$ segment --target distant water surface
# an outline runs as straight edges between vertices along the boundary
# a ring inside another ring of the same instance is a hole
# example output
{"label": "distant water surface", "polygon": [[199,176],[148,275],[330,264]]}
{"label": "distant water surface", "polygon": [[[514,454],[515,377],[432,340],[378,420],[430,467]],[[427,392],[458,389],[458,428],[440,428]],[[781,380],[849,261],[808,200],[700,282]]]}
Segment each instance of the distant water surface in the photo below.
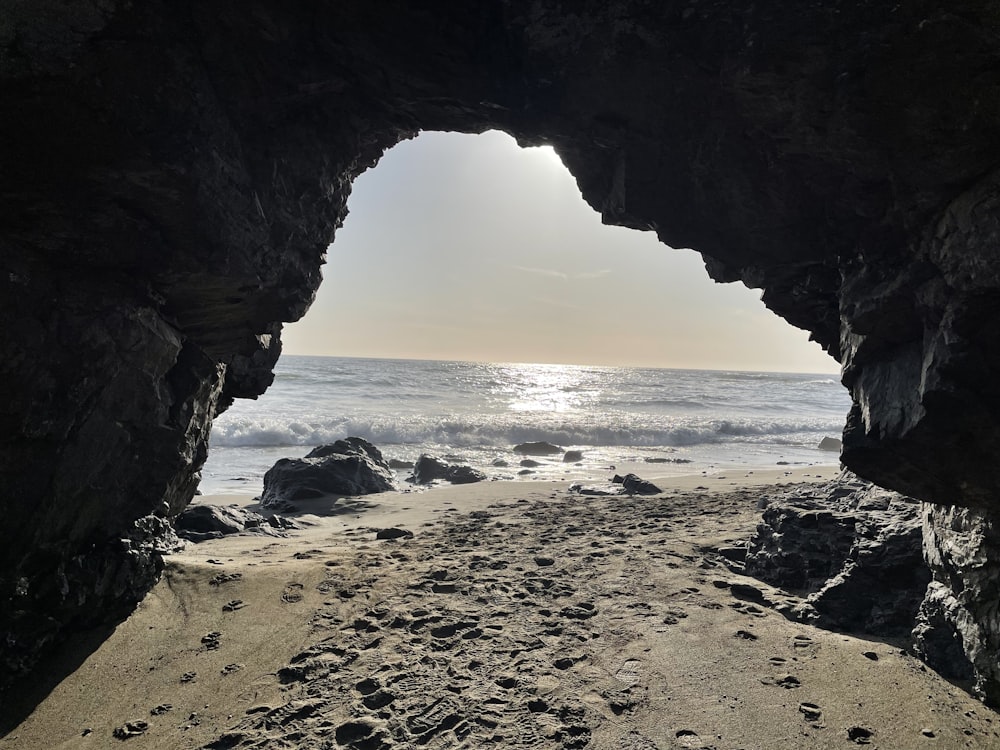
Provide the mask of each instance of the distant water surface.
{"label": "distant water surface", "polygon": [[[511,364],[291,356],[279,360],[274,385],[257,401],[240,400],[215,421],[201,487],[203,493],[260,493],[263,474],[278,458],[303,456],[311,447],[349,436],[363,437],[378,446],[386,457],[412,461],[425,452],[479,468],[491,476],[504,479],[605,479],[612,464],[649,463],[648,475],[680,474],[733,467],[763,467],[778,464],[830,465],[838,463],[838,454],[816,449],[823,436],[840,437],[851,400],[833,375],[817,375],[534,364]],[[520,458],[510,450],[517,443],[542,440],[584,452],[583,462],[563,465],[559,455],[521,476]],[[495,467],[495,461],[507,461],[508,467]]]}

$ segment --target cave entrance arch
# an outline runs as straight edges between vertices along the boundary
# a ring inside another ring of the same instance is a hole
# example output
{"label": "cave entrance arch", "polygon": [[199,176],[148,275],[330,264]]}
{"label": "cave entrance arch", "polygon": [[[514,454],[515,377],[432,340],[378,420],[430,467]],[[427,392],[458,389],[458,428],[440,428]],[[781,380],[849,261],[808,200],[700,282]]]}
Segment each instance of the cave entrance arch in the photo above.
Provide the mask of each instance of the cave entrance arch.
{"label": "cave entrance arch", "polygon": [[[928,501],[995,513],[1000,477],[1000,410],[994,386],[1000,371],[997,230],[1000,139],[997,135],[997,16],[993,4],[966,0],[943,11],[930,4],[711,4],[589,3],[580,10],[512,0],[471,4],[346,2],[229,4],[147,3],[53,13],[23,3],[2,30],[5,158],[0,181],[5,198],[0,303],[5,325],[3,462],[8,500],[0,556],[0,656],[11,671],[23,671],[61,631],[128,608],[156,575],[156,556],[136,520],[178,512],[191,498],[215,407],[264,392],[276,357],[277,326],[302,314],[318,281],[319,255],[341,216],[350,181],[395,143],[422,129],[478,132],[495,126],[528,143],[555,143],[587,201],[611,224],[656,231],[667,243],[704,252],[713,278],[761,287],[768,307],[813,335],[841,363],[855,404],[844,441],[846,463],[870,478]],[[126,591],[101,588],[111,578],[127,582]],[[996,655],[995,639],[981,653]]]}
{"label": "cave entrance arch", "polygon": [[[509,135],[492,130],[480,135],[430,131],[396,145],[353,184],[348,217],[328,250],[323,283],[307,316],[282,330],[284,363],[278,362],[278,382],[256,402],[238,401],[216,421],[201,491],[259,492],[261,474],[280,458],[300,456],[318,444],[354,435],[369,439],[396,459],[415,460],[417,448],[399,444],[401,434],[427,429],[395,424],[394,405],[386,399],[381,419],[320,390],[328,386],[319,379],[314,382],[316,404],[333,404],[294,411],[269,405],[294,396],[282,377],[302,378],[287,356],[309,355],[674,368],[684,369],[824,373],[811,387],[837,391],[835,364],[820,348],[764,307],[757,292],[741,285],[712,283],[697,252],[667,248],[652,233],[605,225],[580,196],[575,182],[551,147],[520,148]],[[775,404],[770,407],[777,441],[800,440],[794,459],[835,464],[836,454],[811,452],[823,437],[839,437],[850,399],[817,392],[822,406]],[[763,426],[759,443],[749,444],[750,417],[740,411],[742,381],[730,390],[731,407],[677,414],[676,435],[660,424],[664,443],[681,445],[694,440],[699,471],[711,450],[693,435],[730,419],[735,435],[747,440],[746,466],[791,460],[788,451],[765,446]],[[784,425],[785,410],[798,409],[799,425]],[[604,463],[625,462],[623,442]],[[690,436],[681,436],[681,421],[690,422]],[[730,443],[725,458],[733,460],[737,446]],[[372,362],[373,377],[379,380],[380,367]],[[443,453],[448,445],[433,445],[434,453]],[[662,422],[667,412],[648,415]],[[637,445],[656,439],[643,435]]]}

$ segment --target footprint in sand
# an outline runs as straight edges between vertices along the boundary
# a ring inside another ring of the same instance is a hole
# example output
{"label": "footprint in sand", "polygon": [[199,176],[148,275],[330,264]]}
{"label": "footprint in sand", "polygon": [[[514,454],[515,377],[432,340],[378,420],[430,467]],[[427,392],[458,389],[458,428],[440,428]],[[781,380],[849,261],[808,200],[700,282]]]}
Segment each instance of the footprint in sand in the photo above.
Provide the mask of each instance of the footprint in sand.
{"label": "footprint in sand", "polygon": [[798,711],[803,714],[804,718],[809,721],[815,721],[820,719],[822,715],[822,710],[818,705],[808,702],[799,703]]}
{"label": "footprint in sand", "polygon": [[786,674],[777,678],[769,676],[761,677],[760,680],[761,684],[768,685],[774,685],[782,687],[786,689],[794,689],[801,686],[800,680],[794,676]]}
{"label": "footprint in sand", "polygon": [[289,582],[285,587],[281,596],[281,600],[287,603],[297,603],[302,601],[304,597],[303,592],[303,585],[296,582]]}
{"label": "footprint in sand", "polygon": [[741,613],[760,618],[764,617],[768,614],[763,610],[755,605],[740,601],[731,605],[733,609]]}
{"label": "footprint in sand", "polygon": [[688,617],[688,614],[682,610],[675,608],[671,608],[666,610],[662,623],[668,625],[672,625],[677,624],[680,620]]}
{"label": "footprint in sand", "polygon": [[640,670],[641,664],[640,660],[630,659],[624,662],[622,666],[615,674],[615,678],[624,684],[631,686],[637,684],[641,678],[641,674]]}
{"label": "footprint in sand", "polygon": [[647,737],[635,731],[631,731],[628,735],[620,738],[618,746],[621,750],[658,750],[657,744]]}
{"label": "footprint in sand", "polygon": [[123,725],[113,730],[113,735],[116,739],[123,740],[142,735],[148,730],[149,726],[147,722],[140,720],[127,722]]}
{"label": "footprint in sand", "polygon": [[851,726],[847,731],[848,739],[858,744],[871,744],[871,739],[874,735],[874,731],[866,727],[860,726]]}
{"label": "footprint in sand", "polygon": [[677,747],[693,750],[707,750],[707,747],[700,737],[695,731],[687,729],[680,729],[675,734],[675,742]]}
{"label": "footprint in sand", "polygon": [[234,582],[242,580],[244,574],[236,572],[238,573],[220,573],[214,576],[209,582],[210,585],[215,586],[219,586],[225,583]]}

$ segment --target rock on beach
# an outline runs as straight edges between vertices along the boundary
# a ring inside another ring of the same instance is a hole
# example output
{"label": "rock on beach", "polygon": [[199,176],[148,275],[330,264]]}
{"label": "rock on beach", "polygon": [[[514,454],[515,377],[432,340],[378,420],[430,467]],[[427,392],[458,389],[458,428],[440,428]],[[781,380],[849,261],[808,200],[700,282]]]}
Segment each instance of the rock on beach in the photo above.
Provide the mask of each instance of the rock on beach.
{"label": "rock on beach", "polygon": [[468,484],[482,481],[487,478],[485,474],[468,466],[451,464],[437,457],[424,454],[419,457],[414,466],[413,474],[409,481],[418,484],[428,484],[437,480],[444,480],[454,484]]}
{"label": "rock on beach", "polygon": [[280,459],[265,475],[261,504],[268,507],[287,502],[317,498],[330,495],[341,496],[354,496],[396,490],[394,474],[377,447],[360,438],[350,437],[314,449],[302,459]]}
{"label": "rock on beach", "polygon": [[558,454],[564,452],[563,448],[545,441],[537,441],[533,442],[525,442],[514,446],[513,451],[525,455],[541,456]]}

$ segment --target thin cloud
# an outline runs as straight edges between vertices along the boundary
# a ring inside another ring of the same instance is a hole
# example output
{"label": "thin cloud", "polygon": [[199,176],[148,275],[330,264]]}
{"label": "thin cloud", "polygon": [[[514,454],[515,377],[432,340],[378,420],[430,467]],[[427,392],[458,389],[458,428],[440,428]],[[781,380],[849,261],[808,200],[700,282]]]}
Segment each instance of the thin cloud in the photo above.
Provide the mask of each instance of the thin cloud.
{"label": "thin cloud", "polygon": [[574,273],[568,273],[551,269],[538,268],[521,266],[513,266],[514,269],[522,272],[544,276],[550,278],[557,278],[564,281],[577,280],[588,280],[601,278],[611,274],[611,269],[605,269],[594,271]]}
{"label": "thin cloud", "polygon": [[554,278],[558,278],[562,280],[567,280],[571,277],[566,273],[550,269],[546,269],[518,266],[513,266],[514,269],[522,272]]}

